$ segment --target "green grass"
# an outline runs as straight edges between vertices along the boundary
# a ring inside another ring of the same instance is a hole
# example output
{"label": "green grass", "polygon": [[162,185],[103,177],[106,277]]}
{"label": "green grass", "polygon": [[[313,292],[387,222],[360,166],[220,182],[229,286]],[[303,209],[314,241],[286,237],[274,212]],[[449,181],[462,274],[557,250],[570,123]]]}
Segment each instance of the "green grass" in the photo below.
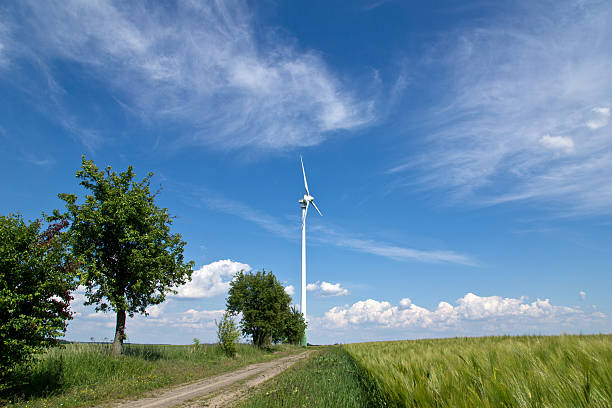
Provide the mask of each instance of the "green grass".
{"label": "green grass", "polygon": [[343,346],[355,361],[372,406],[401,407],[612,407],[612,335],[576,336],[551,336],[464,338],[351,344]]}
{"label": "green grass", "polygon": [[235,359],[227,358],[215,345],[183,346],[157,345],[125,345],[123,357],[115,358],[111,356],[111,345],[103,344],[68,344],[63,347],[54,348],[40,356],[32,367],[20,373],[20,384],[10,389],[0,390],[0,407],[13,406],[18,408],[33,407],[70,407],[89,406],[117,399],[138,395],[157,388],[181,383],[211,376],[257,362],[266,361],[304,350],[293,346],[274,346],[271,352],[262,351],[250,345],[240,345]]}
{"label": "green grass", "polygon": [[248,399],[237,406],[241,408],[304,407],[313,408],[317,407],[334,408],[338,407],[347,408],[368,407],[366,396],[361,387],[354,362],[342,348],[334,346],[324,348],[313,357],[297,363],[282,374],[267,382]]}

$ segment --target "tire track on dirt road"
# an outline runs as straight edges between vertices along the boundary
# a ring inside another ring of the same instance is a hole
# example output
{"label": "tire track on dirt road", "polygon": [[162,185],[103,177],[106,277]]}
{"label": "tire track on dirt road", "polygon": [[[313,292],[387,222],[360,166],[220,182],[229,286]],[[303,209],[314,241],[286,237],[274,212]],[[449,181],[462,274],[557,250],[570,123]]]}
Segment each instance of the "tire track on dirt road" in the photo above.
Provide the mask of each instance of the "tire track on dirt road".
{"label": "tire track on dirt road", "polygon": [[[302,353],[281,358],[267,362],[255,364],[227,373],[169,389],[154,397],[150,397],[111,405],[115,408],[170,408],[190,400],[201,399],[211,396],[214,398],[206,401],[189,403],[188,407],[204,406],[209,407],[226,405],[242,395],[242,391],[273,377],[288,368],[296,362],[309,356],[313,351],[307,351]],[[218,392],[244,380],[248,380],[237,389],[233,389],[226,395]]]}

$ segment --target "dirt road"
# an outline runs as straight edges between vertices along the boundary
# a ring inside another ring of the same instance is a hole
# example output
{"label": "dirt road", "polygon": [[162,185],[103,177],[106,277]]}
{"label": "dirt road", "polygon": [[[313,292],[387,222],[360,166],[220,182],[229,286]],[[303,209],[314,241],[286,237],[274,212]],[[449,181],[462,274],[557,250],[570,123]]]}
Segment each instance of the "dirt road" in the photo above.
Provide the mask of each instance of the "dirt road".
{"label": "dirt road", "polygon": [[181,403],[181,407],[218,407],[227,406],[233,401],[243,396],[251,388],[273,377],[286,369],[298,361],[308,356],[313,351],[307,351],[302,353],[285,357],[268,362],[254,364],[235,371],[202,380],[162,391],[160,395],[114,405],[115,408],[164,408],[175,407]]}

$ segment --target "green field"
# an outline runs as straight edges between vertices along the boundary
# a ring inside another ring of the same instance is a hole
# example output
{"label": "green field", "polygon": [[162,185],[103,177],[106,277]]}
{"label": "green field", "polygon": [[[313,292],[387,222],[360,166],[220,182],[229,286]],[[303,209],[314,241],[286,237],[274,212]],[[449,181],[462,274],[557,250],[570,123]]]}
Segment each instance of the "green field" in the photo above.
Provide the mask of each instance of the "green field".
{"label": "green field", "polygon": [[125,345],[124,354],[121,358],[112,358],[111,344],[92,344],[80,343],[54,348],[39,357],[32,368],[22,370],[20,378],[21,384],[9,390],[0,390],[0,407],[11,406],[20,407],[70,407],[89,406],[145,393],[153,389],[211,376],[257,362],[266,361],[304,350],[293,346],[274,346],[271,351],[262,351],[250,345],[239,345],[238,353],[235,359],[227,358],[215,345],[183,346],[157,345]]}
{"label": "green field", "polygon": [[518,407],[612,407],[612,335],[596,335],[592,336],[550,336],[463,338],[352,344],[325,348],[318,356],[296,366],[267,383],[248,400],[240,404],[239,408],[294,407],[324,408],[341,407]]}
{"label": "green field", "polygon": [[342,348],[336,346],[324,347],[315,356],[297,364],[265,384],[250,398],[236,407],[243,408],[300,407],[352,408],[367,407],[367,396],[364,392],[358,377],[357,368],[351,358]]}
{"label": "green field", "polygon": [[[300,362],[254,391],[247,400],[240,403],[239,408],[272,407],[347,408],[374,407],[612,407],[612,335],[574,336],[544,336],[464,338],[348,344],[341,346],[318,347],[310,358]],[[153,389],[206,377],[235,369],[248,364],[272,359],[304,350],[298,347],[275,346],[276,353],[262,351],[249,345],[240,345],[237,359],[228,359],[213,345],[188,346],[126,345],[124,356],[118,359],[111,357],[110,345],[94,344],[69,344],[62,348],[54,348],[40,357],[32,370],[22,372],[22,385],[9,391],[3,390],[0,408],[14,403],[16,407],[74,407],[95,405],[117,399],[142,395]]]}
{"label": "green field", "polygon": [[580,336],[562,336],[546,337],[537,336],[519,337],[457,338],[448,339],[351,344],[344,346],[359,368],[373,405],[391,407],[612,407],[612,335]]}

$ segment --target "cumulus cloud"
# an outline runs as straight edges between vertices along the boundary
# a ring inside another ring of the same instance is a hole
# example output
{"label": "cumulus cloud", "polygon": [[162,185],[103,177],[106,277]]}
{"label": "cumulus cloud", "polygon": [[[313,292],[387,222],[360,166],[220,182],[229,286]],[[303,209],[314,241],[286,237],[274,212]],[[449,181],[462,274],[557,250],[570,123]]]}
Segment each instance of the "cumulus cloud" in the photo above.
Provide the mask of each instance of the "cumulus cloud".
{"label": "cumulus cloud", "polygon": [[503,15],[452,32],[435,46],[426,61],[446,71],[445,97],[424,121],[429,124],[422,155],[416,157],[412,154],[389,170],[398,184],[413,183],[416,173],[421,186],[440,190],[457,202],[490,205],[510,202],[553,203],[561,212],[569,214],[599,214],[612,212],[612,154],[612,129],[607,125],[610,115],[612,84],[609,73],[612,69],[612,54],[609,49],[612,42],[612,2],[558,0],[539,2],[510,2]]}
{"label": "cumulus cloud", "polygon": [[311,283],[307,284],[307,291],[317,292],[321,297],[327,297],[344,296],[349,294],[349,291],[346,289],[341,287],[340,283],[333,284],[325,281],[318,281],[315,283]]}
{"label": "cumulus cloud", "polygon": [[337,306],[326,312],[323,319],[324,323],[330,327],[342,328],[366,325],[394,328],[414,328],[442,330],[458,327],[467,323],[481,322],[506,323],[518,324],[525,323],[531,324],[540,322],[555,323],[570,319],[602,318],[602,315],[587,315],[582,309],[552,305],[548,299],[529,302],[525,297],[517,298],[504,298],[500,296],[489,296],[482,297],[468,292],[464,297],[457,300],[454,306],[447,302],[443,301],[439,303],[436,309],[431,310],[415,305],[407,298],[402,299],[399,306],[394,306],[389,302],[370,299],[359,301],[349,306]]}
{"label": "cumulus cloud", "polygon": [[295,293],[295,289],[293,285],[289,285],[284,288],[284,289],[286,293],[290,296],[293,296]]}
{"label": "cumulus cloud", "polygon": [[37,63],[51,65],[57,61],[75,62],[86,68],[88,73],[109,87],[124,107],[149,121],[164,120],[185,129],[183,143],[199,143],[227,148],[254,147],[265,149],[277,149],[315,145],[340,130],[351,130],[373,120],[373,102],[357,97],[351,84],[344,83],[329,68],[320,54],[313,50],[297,50],[291,38],[282,37],[272,29],[268,31],[255,21],[256,17],[245,1],[235,0],[220,2],[179,2],[171,6],[158,3],[126,2],[108,0],[94,1],[23,1],[15,13],[21,26],[19,40],[21,49],[31,49]]}
{"label": "cumulus cloud", "polygon": [[146,308],[146,314],[152,318],[158,318],[162,317],[168,301],[165,303],[154,305],[152,305]]}
{"label": "cumulus cloud", "polygon": [[402,298],[399,303],[401,308],[407,308],[411,306],[412,302],[410,298]]}
{"label": "cumulus cloud", "polygon": [[184,285],[177,288],[178,293],[175,295],[180,298],[209,298],[225,294],[229,288],[229,284],[233,276],[238,272],[243,271],[248,272],[252,268],[247,264],[236,262],[227,259],[218,261],[203,266],[192,274],[192,280]]}
{"label": "cumulus cloud", "polygon": [[220,319],[226,311],[222,310],[200,310],[190,309],[178,315],[172,323],[175,326],[194,329],[198,329],[206,327],[210,328],[214,326],[214,321]]}
{"label": "cumulus cloud", "polygon": [[319,286],[318,283],[308,283],[306,286],[306,290],[309,291],[314,291],[318,290]]}

